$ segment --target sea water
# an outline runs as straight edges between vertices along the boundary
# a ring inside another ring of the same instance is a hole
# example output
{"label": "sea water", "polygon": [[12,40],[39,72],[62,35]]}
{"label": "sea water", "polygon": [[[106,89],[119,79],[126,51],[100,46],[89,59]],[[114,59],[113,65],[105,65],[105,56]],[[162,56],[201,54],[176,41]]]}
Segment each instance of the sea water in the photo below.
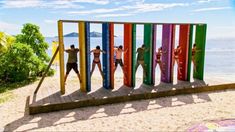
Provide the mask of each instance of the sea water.
{"label": "sea water", "polygon": [[[223,76],[229,78],[233,78],[235,82],[235,38],[234,40],[230,39],[217,39],[211,40],[213,39],[208,39],[206,43],[205,64],[205,76]],[[71,44],[74,44],[76,48],[79,44],[77,37],[66,37],[65,36],[64,41],[65,48],[69,48]],[[93,49],[98,45],[102,48],[102,38],[100,37],[91,37],[91,49]],[[51,44],[53,40],[58,40],[55,38],[46,38],[46,41],[50,44],[50,48],[48,49],[48,53],[51,57],[52,55],[52,50],[51,52],[52,47]],[[123,37],[115,37],[115,46],[123,45]],[[136,41],[137,45],[136,48],[140,47],[143,43],[143,38],[139,37]],[[139,67],[137,71],[137,77],[141,77],[143,72],[142,73],[142,68]],[[158,48],[161,44],[161,40],[160,40],[158,41],[157,42],[157,46]],[[65,64],[68,56],[65,52]],[[91,54],[91,63],[93,59],[93,54]],[[156,72],[159,73],[159,67],[157,67]],[[117,71],[121,71],[121,70],[120,66],[119,68],[118,66]],[[102,64],[102,55],[100,58]],[[174,69],[176,75],[176,67]]]}

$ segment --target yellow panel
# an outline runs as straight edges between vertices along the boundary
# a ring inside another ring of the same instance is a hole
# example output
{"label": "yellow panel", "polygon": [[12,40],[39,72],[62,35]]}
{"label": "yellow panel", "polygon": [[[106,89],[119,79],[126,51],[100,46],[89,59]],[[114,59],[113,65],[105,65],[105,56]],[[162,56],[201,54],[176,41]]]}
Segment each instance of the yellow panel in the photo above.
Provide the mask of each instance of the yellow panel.
{"label": "yellow panel", "polygon": [[62,21],[58,21],[58,30],[59,46],[59,52],[60,68],[60,82],[61,94],[64,94],[65,93],[65,89],[64,76],[64,49],[63,34],[63,25]]}
{"label": "yellow panel", "polygon": [[[54,55],[58,46],[58,41],[53,41],[52,44],[52,55]],[[59,62],[59,54],[57,54],[53,62],[54,65],[57,65]]]}
{"label": "yellow panel", "polygon": [[85,23],[83,22],[79,22],[79,41],[80,57],[80,67],[81,81],[82,81],[80,85],[80,90],[84,92],[86,92],[86,62],[85,57],[86,59],[86,55],[85,50],[86,52],[85,45]]}

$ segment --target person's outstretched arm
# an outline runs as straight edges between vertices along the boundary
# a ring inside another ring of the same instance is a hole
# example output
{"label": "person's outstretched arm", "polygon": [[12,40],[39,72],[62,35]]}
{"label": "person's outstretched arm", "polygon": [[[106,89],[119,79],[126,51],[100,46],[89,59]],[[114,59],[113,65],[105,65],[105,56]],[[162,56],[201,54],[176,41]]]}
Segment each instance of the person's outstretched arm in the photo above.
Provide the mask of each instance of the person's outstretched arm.
{"label": "person's outstretched arm", "polygon": [[105,54],[107,53],[103,50],[100,51]]}

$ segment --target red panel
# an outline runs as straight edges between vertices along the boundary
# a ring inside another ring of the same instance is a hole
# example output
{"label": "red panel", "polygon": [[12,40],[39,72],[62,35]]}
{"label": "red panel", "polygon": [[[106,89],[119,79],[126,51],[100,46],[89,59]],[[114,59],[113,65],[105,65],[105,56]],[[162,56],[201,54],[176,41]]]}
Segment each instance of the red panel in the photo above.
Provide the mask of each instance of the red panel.
{"label": "red panel", "polygon": [[124,24],[124,51],[127,51],[125,52],[124,53],[124,85],[128,86],[129,87],[133,86],[132,85],[131,81],[132,77],[132,24]]}
{"label": "red panel", "polygon": [[110,78],[111,88],[114,89],[114,69],[115,65],[114,62],[115,64],[114,59],[114,24],[112,23],[111,22],[109,28],[110,32],[109,31],[110,35],[109,37],[110,37],[109,41],[110,39]]}
{"label": "red panel", "polygon": [[188,81],[187,80],[187,73],[188,59],[188,55],[189,39],[190,29],[190,25],[180,25],[179,41],[179,45],[181,48],[181,54],[179,54],[179,59],[178,74],[177,76],[178,80]]}

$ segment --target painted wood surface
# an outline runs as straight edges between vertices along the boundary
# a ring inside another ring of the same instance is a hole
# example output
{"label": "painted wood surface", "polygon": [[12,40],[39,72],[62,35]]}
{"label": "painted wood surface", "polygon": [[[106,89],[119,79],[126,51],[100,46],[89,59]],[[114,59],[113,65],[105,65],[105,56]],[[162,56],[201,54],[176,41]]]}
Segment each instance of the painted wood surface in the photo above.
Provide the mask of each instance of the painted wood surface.
{"label": "painted wood surface", "polygon": [[58,21],[58,31],[59,47],[59,57],[60,73],[60,88],[61,94],[64,94],[65,92],[65,87],[64,78],[65,74],[64,69],[64,47],[63,32],[63,23],[60,21]]}
{"label": "painted wood surface", "polygon": [[85,45],[86,51],[86,90],[87,92],[91,91],[91,76],[90,72],[91,68],[90,53],[90,24],[89,22],[85,22],[85,41],[86,47]]}
{"label": "painted wood surface", "polygon": [[110,36],[109,36],[110,38],[109,39],[110,43],[109,41],[110,47],[110,59],[109,57],[110,63],[110,85],[111,89],[114,89],[114,70],[115,66],[114,55],[114,24],[112,23],[110,23],[109,30]]}
{"label": "painted wood surface", "polygon": [[190,81],[191,77],[191,72],[192,58],[192,52],[193,38],[193,33],[194,25],[190,25],[190,30],[189,39],[188,54],[188,61],[187,76],[187,81]]}
{"label": "painted wood surface", "polygon": [[173,37],[172,37],[174,32],[173,29],[174,31],[174,26],[170,24],[165,24],[163,25],[162,40],[162,53],[163,51],[162,58],[162,66],[161,81],[167,83],[171,83],[172,81],[172,62],[173,58],[172,60],[173,46]]}
{"label": "painted wood surface", "polygon": [[132,24],[132,87],[135,87],[136,81],[136,73],[135,69],[136,65],[136,24]]}
{"label": "painted wood surface", "polygon": [[127,87],[132,87],[132,24],[124,24],[124,68],[123,66],[124,70],[124,85],[129,86]]}
{"label": "painted wood surface", "polygon": [[110,46],[109,42],[110,44],[109,37],[109,24],[107,23],[103,23],[102,26],[102,45],[103,49],[105,52],[103,55],[103,60],[102,58],[103,64],[103,76],[104,74],[103,86],[105,89],[109,89],[110,87],[110,60],[109,62],[110,54]]}
{"label": "painted wood surface", "polygon": [[144,84],[151,85],[152,85],[152,58],[153,54],[152,49],[152,41],[153,25],[151,24],[145,24],[144,27],[144,40],[145,48],[144,59],[145,67],[146,75],[143,80],[144,82]]}
{"label": "painted wood surface", "polygon": [[188,52],[190,32],[190,25],[180,25],[179,34],[179,45],[181,49],[181,53],[179,53],[179,62],[178,66],[177,75],[178,80],[187,81],[187,74],[188,58]]}
{"label": "painted wood surface", "polygon": [[86,77],[86,50],[85,35],[85,22],[79,22],[79,45],[80,53],[79,51],[80,55],[80,74],[82,83],[81,81],[80,86],[80,90],[84,92],[88,91],[86,89],[87,84],[85,83],[87,82]]}
{"label": "painted wood surface", "polygon": [[153,53],[152,58],[152,84],[155,84],[155,77],[156,63],[156,52],[157,48],[156,50],[157,36],[157,25],[153,25],[153,31],[152,36],[153,34],[152,39],[153,44],[152,49],[152,55]]}
{"label": "painted wood surface", "polygon": [[196,34],[195,41],[197,49],[195,56],[196,68],[196,70],[194,69],[193,77],[200,80],[203,80],[204,74],[204,68],[205,52],[206,37],[206,33],[207,25],[197,25],[196,28]]}

